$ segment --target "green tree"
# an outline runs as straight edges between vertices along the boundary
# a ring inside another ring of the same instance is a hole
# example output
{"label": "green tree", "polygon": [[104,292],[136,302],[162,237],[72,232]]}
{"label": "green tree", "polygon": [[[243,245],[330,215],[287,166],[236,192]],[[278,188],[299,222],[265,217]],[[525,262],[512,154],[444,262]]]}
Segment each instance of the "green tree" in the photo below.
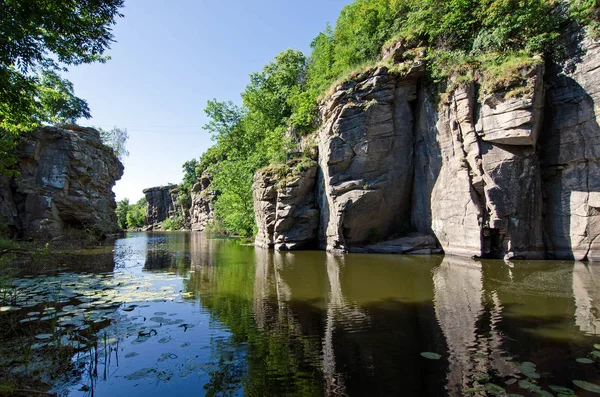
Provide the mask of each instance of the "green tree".
{"label": "green tree", "polygon": [[13,152],[19,135],[38,126],[44,122],[59,122],[81,117],[89,117],[89,110],[86,102],[74,96],[72,86],[60,76],[67,66],[93,62],[105,62],[108,58],[103,54],[113,41],[112,27],[120,15],[119,11],[125,0],[44,0],[0,0],[0,88],[0,163],[0,172],[7,173],[14,161]]}
{"label": "green tree", "polygon": [[119,160],[123,160],[123,158],[129,155],[129,153],[126,148],[126,144],[129,138],[128,131],[124,128],[114,127],[109,131],[99,128],[95,128],[98,130],[101,139],[103,143],[113,149],[115,154]]}
{"label": "green tree", "polygon": [[125,198],[117,203],[116,213],[120,229],[127,229],[140,228],[145,225],[145,218],[147,205],[147,201],[144,197],[134,204],[130,204],[129,199]]}
{"label": "green tree", "polygon": [[119,227],[122,229],[127,229],[127,215],[129,211],[130,203],[129,204],[129,199],[125,198],[117,202],[116,213]]}
{"label": "green tree", "polygon": [[127,228],[131,229],[136,228],[140,228],[145,225],[145,221],[146,205],[141,205],[139,202],[134,205],[130,206],[129,210],[127,213]]}

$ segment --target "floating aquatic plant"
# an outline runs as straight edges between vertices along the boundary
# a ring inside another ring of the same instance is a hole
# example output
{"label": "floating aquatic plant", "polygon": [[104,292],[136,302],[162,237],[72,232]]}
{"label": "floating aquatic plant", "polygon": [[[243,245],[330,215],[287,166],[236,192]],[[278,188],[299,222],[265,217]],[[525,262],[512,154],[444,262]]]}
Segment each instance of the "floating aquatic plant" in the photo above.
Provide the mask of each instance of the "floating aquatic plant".
{"label": "floating aquatic plant", "polygon": [[437,360],[441,359],[441,355],[438,354],[433,352],[422,352],[420,355],[425,358],[432,360]]}

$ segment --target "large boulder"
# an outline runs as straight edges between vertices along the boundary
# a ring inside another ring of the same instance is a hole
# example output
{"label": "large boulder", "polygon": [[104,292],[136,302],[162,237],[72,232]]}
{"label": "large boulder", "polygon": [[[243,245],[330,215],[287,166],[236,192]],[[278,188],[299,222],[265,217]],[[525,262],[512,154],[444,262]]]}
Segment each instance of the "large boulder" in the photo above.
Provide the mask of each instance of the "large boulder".
{"label": "large boulder", "polygon": [[123,166],[110,148],[102,144],[97,130],[73,125],[66,125],[58,127],[44,127],[27,134],[23,138],[18,148],[16,169],[18,176],[0,178],[0,218],[15,235],[39,238],[51,238],[67,234],[74,230],[87,230],[102,234],[110,234],[119,230],[115,213],[116,204],[112,188],[123,173]]}

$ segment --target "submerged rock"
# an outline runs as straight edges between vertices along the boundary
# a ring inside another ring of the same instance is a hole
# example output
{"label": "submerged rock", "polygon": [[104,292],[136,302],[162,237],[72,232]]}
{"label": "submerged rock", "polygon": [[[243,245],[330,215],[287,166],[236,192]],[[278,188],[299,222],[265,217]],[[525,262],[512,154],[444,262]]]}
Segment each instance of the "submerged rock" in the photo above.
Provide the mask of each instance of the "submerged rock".
{"label": "submerged rock", "polygon": [[19,175],[12,177],[0,177],[0,220],[7,224],[13,235],[48,239],[68,234],[76,230],[89,230],[105,235],[119,231],[115,212],[116,204],[112,188],[123,173],[123,166],[114,153],[112,149],[102,144],[97,130],[73,125],[65,125],[56,127],[43,127],[25,135],[18,149],[16,169]]}

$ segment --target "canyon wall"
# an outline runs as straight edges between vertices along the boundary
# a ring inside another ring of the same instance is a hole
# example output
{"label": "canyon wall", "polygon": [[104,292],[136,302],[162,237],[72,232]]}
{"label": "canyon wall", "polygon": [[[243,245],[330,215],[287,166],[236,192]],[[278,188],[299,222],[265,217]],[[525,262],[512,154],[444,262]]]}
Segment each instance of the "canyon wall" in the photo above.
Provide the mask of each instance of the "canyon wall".
{"label": "canyon wall", "polygon": [[[317,133],[319,151],[317,168],[299,176],[292,189],[275,176],[260,171],[255,175],[254,188],[255,212],[258,226],[257,245],[289,250],[315,244],[330,251],[428,253],[441,249],[448,255],[537,259],[550,258],[600,259],[600,188],[600,130],[598,123],[600,112],[600,45],[571,26],[557,48],[565,48],[563,59],[522,66],[518,85],[502,87],[484,96],[480,83],[466,83],[444,90],[423,81],[423,62],[393,56],[396,65],[372,68],[339,85],[320,107],[321,126]],[[307,211],[318,216],[318,224],[306,221]],[[304,203],[289,210],[289,202]],[[275,229],[278,223],[285,226],[284,233]]]}
{"label": "canyon wall", "polygon": [[147,202],[145,223],[152,229],[156,228],[160,229],[161,223],[168,218],[173,217],[177,215],[176,202],[178,194],[178,185],[167,185],[148,188],[143,190]]}
{"label": "canyon wall", "polygon": [[112,188],[123,173],[123,166],[110,148],[102,144],[97,130],[73,125],[66,125],[58,127],[44,127],[27,134],[22,139],[17,151],[16,177],[0,176],[0,221],[6,225],[10,234],[16,237],[37,238],[46,239],[66,235],[78,230],[86,230],[101,234],[109,234],[119,231],[115,212],[116,204]]}
{"label": "canyon wall", "polygon": [[206,170],[201,176],[200,181],[195,184],[192,189],[191,194],[190,223],[190,229],[193,231],[202,231],[213,222],[214,214],[213,203],[217,195],[209,188],[212,178]]}

